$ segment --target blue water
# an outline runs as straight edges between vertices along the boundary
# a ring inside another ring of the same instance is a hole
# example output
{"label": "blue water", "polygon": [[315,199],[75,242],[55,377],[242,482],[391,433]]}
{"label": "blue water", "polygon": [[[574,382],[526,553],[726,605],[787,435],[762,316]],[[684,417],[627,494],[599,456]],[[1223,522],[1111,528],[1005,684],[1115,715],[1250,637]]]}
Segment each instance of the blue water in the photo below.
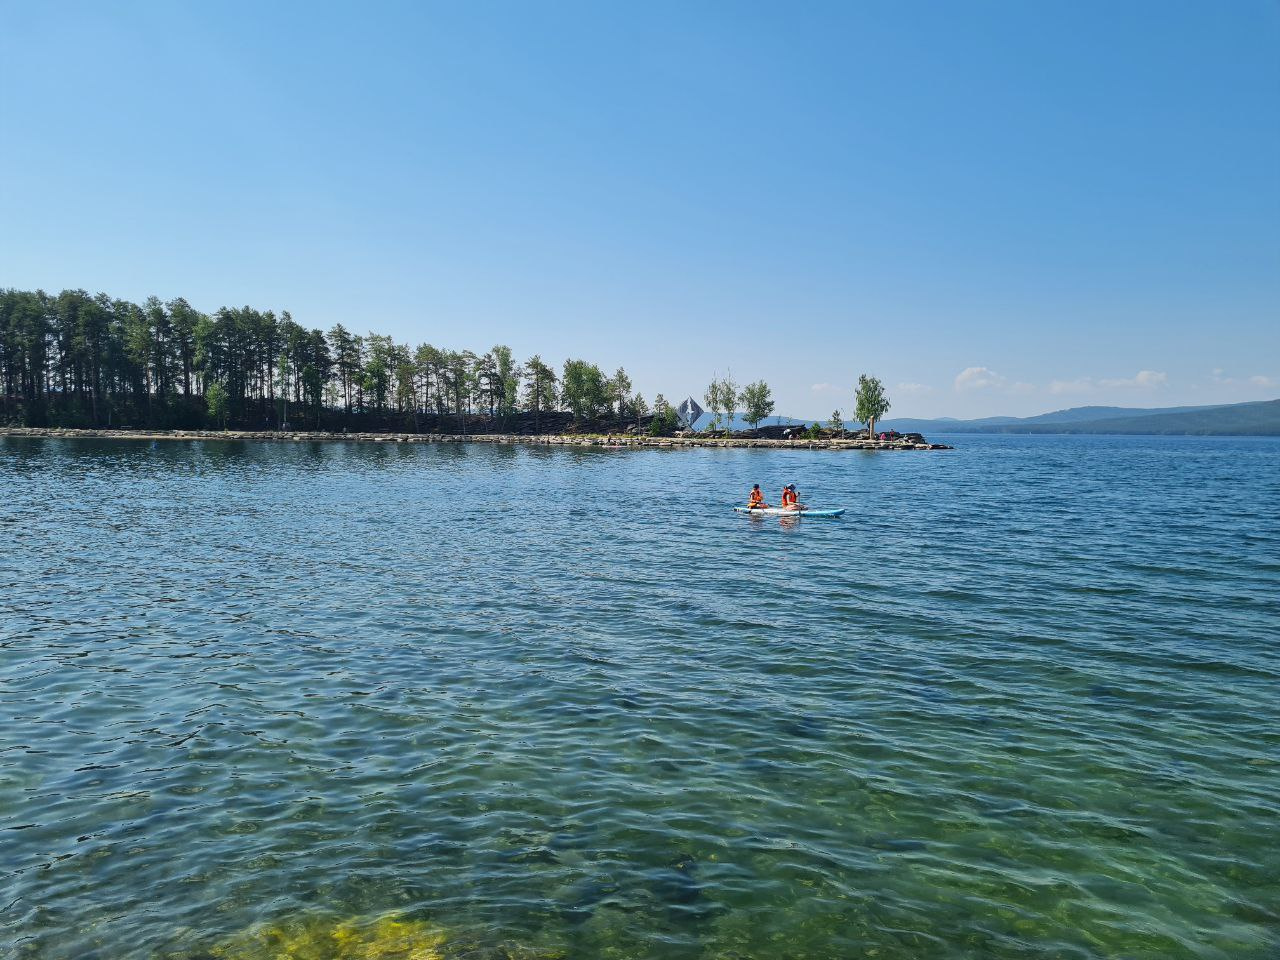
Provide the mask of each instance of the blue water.
{"label": "blue water", "polygon": [[[838,958],[1276,958],[1280,938],[1280,441],[1257,438],[957,437],[951,452],[604,451],[515,447],[0,439],[0,956],[19,958],[514,957]],[[771,499],[791,480],[809,504],[850,508],[839,521],[758,519],[730,511],[758,481]]]}

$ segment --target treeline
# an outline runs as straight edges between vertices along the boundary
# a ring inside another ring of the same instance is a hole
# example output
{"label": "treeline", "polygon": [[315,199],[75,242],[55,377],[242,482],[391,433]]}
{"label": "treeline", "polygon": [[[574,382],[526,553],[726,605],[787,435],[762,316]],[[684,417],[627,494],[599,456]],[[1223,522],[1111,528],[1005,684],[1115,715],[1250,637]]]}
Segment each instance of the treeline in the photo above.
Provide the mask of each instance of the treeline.
{"label": "treeline", "polygon": [[56,294],[0,289],[0,421],[33,426],[191,428],[206,427],[340,429],[399,429],[444,432],[510,430],[647,428],[652,432],[669,432],[677,426],[674,412],[659,394],[651,410],[621,367],[610,376],[588,361],[569,359],[557,370],[537,355],[520,362],[501,344],[481,354],[423,345],[411,346],[378,334],[356,335],[339,323],[327,332],[302,326],[288,313],[224,307],[212,314],[201,313],[181,298],[167,301],[152,297],[140,304],[74,289]]}

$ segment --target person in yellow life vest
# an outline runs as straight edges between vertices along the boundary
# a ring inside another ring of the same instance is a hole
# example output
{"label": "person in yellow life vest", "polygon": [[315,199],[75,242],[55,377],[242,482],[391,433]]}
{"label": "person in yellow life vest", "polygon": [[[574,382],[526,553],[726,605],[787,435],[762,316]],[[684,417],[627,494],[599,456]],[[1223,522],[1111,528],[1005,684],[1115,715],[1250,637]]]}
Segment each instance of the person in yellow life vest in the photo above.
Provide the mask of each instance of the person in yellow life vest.
{"label": "person in yellow life vest", "polygon": [[764,500],[759,484],[755,484],[750,492],[748,504],[748,509],[757,509],[768,508],[768,504]]}

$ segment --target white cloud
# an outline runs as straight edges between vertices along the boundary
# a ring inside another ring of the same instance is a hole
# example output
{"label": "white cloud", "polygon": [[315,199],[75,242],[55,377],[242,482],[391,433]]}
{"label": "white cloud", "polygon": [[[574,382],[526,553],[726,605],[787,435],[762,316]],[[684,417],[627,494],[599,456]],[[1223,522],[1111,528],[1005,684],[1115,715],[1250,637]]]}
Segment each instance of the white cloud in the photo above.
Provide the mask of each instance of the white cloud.
{"label": "white cloud", "polygon": [[1103,379],[1098,382],[1100,386],[1112,388],[1152,388],[1166,385],[1168,378],[1166,373],[1147,370],[1141,370],[1134,377],[1125,379]]}
{"label": "white cloud", "polygon": [[933,389],[930,385],[912,382],[901,382],[896,385],[895,390],[900,393],[911,395],[922,395],[932,393]]}
{"label": "white cloud", "polygon": [[955,389],[961,391],[997,388],[1004,386],[1006,382],[1005,378],[986,367],[968,367],[956,376],[954,383]]}
{"label": "white cloud", "polygon": [[[1168,385],[1167,373],[1150,370],[1140,370],[1133,377],[1096,379],[1088,376],[1071,379],[1052,380],[1046,388],[1051,395],[1087,395],[1103,390],[1154,390]],[[966,368],[956,376],[954,383],[956,391],[967,392],[985,390],[1013,396],[1027,396],[1037,393],[1039,389],[1035,384],[1023,381],[1012,381],[988,367],[976,366]],[[899,385],[900,390],[906,385]]]}
{"label": "white cloud", "polygon": [[811,390],[816,393],[841,394],[846,392],[846,388],[828,383],[816,383],[811,386]]}
{"label": "white cloud", "polygon": [[1272,388],[1280,386],[1280,380],[1264,375],[1258,374],[1245,378],[1240,378],[1225,376],[1223,368],[1214,368],[1212,378],[1215,383],[1226,386],[1246,386],[1266,388]]}
{"label": "white cloud", "polygon": [[1050,393],[1057,395],[1083,394],[1091,392],[1094,388],[1094,382],[1089,378],[1078,378],[1074,380],[1055,380],[1050,382],[1049,389]]}
{"label": "white cloud", "polygon": [[1053,380],[1049,386],[1049,393],[1057,395],[1081,395],[1093,393],[1100,389],[1153,389],[1167,385],[1168,380],[1167,373],[1147,370],[1142,370],[1130,378],[1106,378],[1096,380],[1090,377],[1083,377],[1070,380]]}

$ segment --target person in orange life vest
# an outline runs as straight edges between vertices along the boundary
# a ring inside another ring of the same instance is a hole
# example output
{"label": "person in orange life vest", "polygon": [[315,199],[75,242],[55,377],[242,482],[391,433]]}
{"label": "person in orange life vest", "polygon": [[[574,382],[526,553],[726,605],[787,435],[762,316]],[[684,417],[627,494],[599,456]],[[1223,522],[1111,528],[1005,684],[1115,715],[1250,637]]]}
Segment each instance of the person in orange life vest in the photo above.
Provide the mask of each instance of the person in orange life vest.
{"label": "person in orange life vest", "polygon": [[784,487],[782,495],[782,508],[788,510],[803,510],[804,508],[798,501],[798,497],[794,483]]}
{"label": "person in orange life vest", "polygon": [[752,489],[749,496],[748,507],[750,509],[768,508],[768,504],[764,500],[759,484],[755,484]]}

